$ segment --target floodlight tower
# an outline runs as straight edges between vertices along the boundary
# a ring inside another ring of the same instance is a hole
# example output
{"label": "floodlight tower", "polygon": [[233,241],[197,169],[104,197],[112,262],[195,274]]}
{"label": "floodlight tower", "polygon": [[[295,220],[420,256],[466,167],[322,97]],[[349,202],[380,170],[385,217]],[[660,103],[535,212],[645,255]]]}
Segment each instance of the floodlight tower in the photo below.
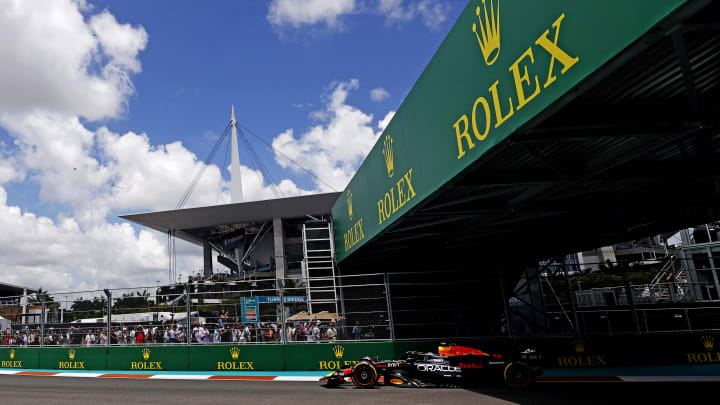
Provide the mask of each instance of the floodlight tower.
{"label": "floodlight tower", "polygon": [[231,121],[232,136],[231,141],[232,152],[231,161],[231,203],[239,203],[243,201],[243,195],[239,157],[239,153],[237,135],[237,122],[235,118],[234,106],[232,106]]}

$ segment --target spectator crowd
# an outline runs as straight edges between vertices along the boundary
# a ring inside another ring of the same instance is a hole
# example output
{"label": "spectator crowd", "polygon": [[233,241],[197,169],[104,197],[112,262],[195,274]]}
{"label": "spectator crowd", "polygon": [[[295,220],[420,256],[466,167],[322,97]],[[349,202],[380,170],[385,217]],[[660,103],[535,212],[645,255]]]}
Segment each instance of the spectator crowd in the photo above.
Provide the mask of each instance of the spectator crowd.
{"label": "spectator crowd", "polygon": [[[284,331],[280,322],[240,323],[221,316],[216,323],[198,323],[186,333],[186,324],[176,323],[153,325],[120,326],[110,329],[99,327],[82,327],[73,325],[65,328],[48,327],[42,336],[40,329],[25,326],[20,329],[8,329],[0,332],[0,346],[39,346],[42,338],[44,346],[84,346],[107,345],[164,344],[187,343],[188,337],[191,344],[244,343],[274,343],[282,341],[281,333],[287,342],[333,342],[339,339],[338,329],[333,321],[325,322],[315,321],[287,323]],[[347,338],[356,339],[368,338],[369,336],[357,321]]]}

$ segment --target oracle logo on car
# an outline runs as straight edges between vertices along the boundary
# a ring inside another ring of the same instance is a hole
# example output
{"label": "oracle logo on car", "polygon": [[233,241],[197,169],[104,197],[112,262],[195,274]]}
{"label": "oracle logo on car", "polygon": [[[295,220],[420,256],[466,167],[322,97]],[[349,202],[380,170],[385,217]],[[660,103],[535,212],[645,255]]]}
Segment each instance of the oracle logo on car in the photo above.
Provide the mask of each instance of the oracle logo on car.
{"label": "oracle logo on car", "polygon": [[451,366],[445,365],[421,364],[416,365],[418,371],[429,371],[433,372],[435,371],[456,372],[460,372],[462,368]]}

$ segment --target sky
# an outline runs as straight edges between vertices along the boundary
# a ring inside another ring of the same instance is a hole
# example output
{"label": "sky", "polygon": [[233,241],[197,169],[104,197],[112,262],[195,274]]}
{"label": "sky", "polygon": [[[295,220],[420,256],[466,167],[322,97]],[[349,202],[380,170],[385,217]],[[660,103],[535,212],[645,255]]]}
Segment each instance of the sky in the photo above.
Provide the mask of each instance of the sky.
{"label": "sky", "polygon": [[[247,147],[241,147],[240,157],[245,200],[259,200],[343,189],[404,99],[465,6],[466,0],[310,0],[182,1],[0,0],[0,215],[0,282],[56,291],[149,285],[168,282],[167,236],[120,219],[121,214],[173,209],[199,170],[205,172],[185,207],[230,203],[228,142],[224,142],[212,161],[204,163],[230,119],[231,105],[255,153],[267,170],[260,170]],[[177,272],[184,277],[202,267],[202,251],[196,246],[177,241]]]}

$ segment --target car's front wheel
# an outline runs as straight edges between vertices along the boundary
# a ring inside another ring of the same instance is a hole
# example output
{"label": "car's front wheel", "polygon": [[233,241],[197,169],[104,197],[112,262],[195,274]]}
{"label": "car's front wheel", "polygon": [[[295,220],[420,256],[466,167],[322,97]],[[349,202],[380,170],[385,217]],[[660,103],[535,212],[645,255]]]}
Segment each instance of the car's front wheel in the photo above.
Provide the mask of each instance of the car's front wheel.
{"label": "car's front wheel", "polygon": [[367,361],[361,361],[354,365],[351,379],[354,385],[359,388],[370,388],[376,385],[379,378],[377,370],[373,364]]}

